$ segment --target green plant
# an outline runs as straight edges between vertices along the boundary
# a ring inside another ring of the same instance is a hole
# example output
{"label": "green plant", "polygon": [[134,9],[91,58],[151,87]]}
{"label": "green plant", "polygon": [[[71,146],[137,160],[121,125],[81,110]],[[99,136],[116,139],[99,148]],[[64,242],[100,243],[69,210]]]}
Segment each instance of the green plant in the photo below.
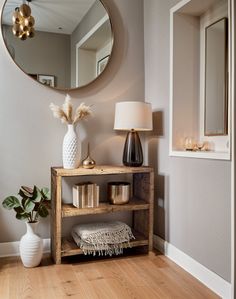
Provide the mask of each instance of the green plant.
{"label": "green plant", "polygon": [[9,210],[14,209],[16,213],[16,219],[23,220],[27,219],[29,223],[37,222],[39,216],[42,217],[47,217],[49,213],[48,210],[50,207],[50,192],[48,188],[42,188],[41,190],[35,185],[33,189],[22,185],[18,193],[21,198],[20,200],[15,196],[10,196],[4,199],[2,203],[3,207]]}

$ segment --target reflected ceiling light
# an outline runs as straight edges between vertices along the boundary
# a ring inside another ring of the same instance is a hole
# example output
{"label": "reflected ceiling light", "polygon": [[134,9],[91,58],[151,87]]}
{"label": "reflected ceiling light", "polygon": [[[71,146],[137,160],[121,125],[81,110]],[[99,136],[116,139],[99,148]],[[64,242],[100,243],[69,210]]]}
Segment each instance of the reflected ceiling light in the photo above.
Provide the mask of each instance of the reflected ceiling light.
{"label": "reflected ceiling light", "polygon": [[26,40],[28,38],[26,37],[32,38],[35,36],[35,32],[34,27],[35,22],[34,18],[31,14],[31,9],[29,5],[29,2],[33,1],[31,0],[27,0],[28,4],[23,3],[20,7],[16,7],[12,17],[13,24],[12,31],[14,35],[22,40]]}

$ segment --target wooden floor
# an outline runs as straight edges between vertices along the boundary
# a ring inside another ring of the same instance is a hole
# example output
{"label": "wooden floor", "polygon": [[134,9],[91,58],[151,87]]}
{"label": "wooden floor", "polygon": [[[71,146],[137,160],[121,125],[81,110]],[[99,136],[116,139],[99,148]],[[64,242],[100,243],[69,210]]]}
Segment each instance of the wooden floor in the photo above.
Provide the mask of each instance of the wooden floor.
{"label": "wooden floor", "polygon": [[146,255],[140,255],[106,259],[86,260],[70,259],[66,259],[62,265],[54,265],[49,258],[44,258],[41,267],[28,269],[23,267],[19,258],[0,258],[0,299],[58,299],[67,298],[90,299],[115,299],[119,298],[130,299],[150,299],[181,298],[186,299],[197,298],[220,298],[213,293],[198,281],[164,256],[153,253]]}

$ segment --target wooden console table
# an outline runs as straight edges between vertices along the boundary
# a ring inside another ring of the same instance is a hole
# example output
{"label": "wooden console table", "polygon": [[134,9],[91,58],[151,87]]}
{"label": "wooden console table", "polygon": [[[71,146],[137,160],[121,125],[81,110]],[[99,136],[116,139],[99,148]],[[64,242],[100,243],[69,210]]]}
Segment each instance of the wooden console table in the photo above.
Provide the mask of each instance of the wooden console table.
{"label": "wooden console table", "polygon": [[[153,210],[154,178],[153,169],[149,167],[137,167],[113,166],[97,166],[93,169],[87,169],[81,168],[70,170],[57,167],[51,167],[51,174],[52,207],[51,220],[51,250],[52,256],[56,264],[61,264],[61,257],[82,254],[83,254],[82,250],[69,238],[62,238],[61,233],[62,223],[62,219],[66,217],[79,217],[83,215],[114,213],[119,211],[132,211],[132,230],[136,240],[131,240],[131,247],[138,247],[143,246],[147,252],[153,249]],[[133,196],[127,204],[121,205],[113,205],[106,202],[100,203],[99,207],[93,208],[86,208],[80,209],[75,207],[71,204],[62,204],[62,177],[77,177],[81,180],[86,180],[85,176],[94,176],[113,175],[115,174],[131,174],[132,176]]]}

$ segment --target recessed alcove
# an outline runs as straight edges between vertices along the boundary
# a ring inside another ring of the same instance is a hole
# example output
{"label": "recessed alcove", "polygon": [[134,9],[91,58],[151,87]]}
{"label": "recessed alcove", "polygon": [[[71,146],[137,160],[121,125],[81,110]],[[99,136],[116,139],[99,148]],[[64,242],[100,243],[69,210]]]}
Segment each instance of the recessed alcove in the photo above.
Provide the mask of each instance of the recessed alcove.
{"label": "recessed alcove", "polygon": [[[205,103],[205,60],[206,27],[223,18],[227,18],[228,27],[227,36],[227,46],[228,64],[230,67],[231,55],[230,39],[231,33],[230,22],[229,5],[228,0],[183,0],[171,9],[170,14],[171,23],[170,26],[171,30],[170,51],[170,156],[230,160],[230,129],[231,75],[230,68],[228,68],[226,88],[228,92],[227,99],[227,111],[225,111],[225,122],[228,130],[226,134],[211,136],[205,136],[204,131]],[[204,142],[208,144],[209,150],[205,151],[186,151],[184,146],[186,138],[190,138],[196,142]]]}

